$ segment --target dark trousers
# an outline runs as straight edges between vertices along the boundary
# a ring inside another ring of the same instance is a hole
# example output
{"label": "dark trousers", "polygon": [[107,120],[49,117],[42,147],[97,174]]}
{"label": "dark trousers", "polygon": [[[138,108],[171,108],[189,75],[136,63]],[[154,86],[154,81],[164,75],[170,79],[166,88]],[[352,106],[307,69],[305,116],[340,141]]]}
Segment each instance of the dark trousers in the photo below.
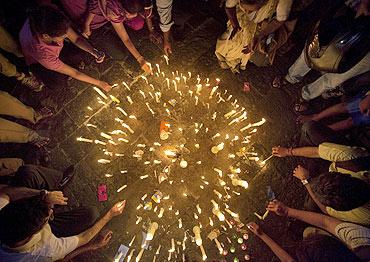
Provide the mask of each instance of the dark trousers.
{"label": "dark trousers", "polygon": [[336,132],[320,122],[312,121],[311,121],[304,123],[301,129],[301,134],[300,145],[303,146],[317,146],[322,143],[324,142],[328,142],[340,144],[348,144],[348,141],[344,138],[342,137]]}
{"label": "dark trousers", "polygon": [[[63,211],[56,208],[54,210],[54,219],[49,222],[53,233],[58,237],[65,237],[79,234],[93,225],[99,216],[97,209],[93,207],[80,207],[67,211]],[[58,185],[63,176],[63,173],[57,170],[35,165],[25,165],[18,169],[12,182],[13,186],[33,188],[34,189],[44,189],[52,191],[54,190],[58,190]]]}

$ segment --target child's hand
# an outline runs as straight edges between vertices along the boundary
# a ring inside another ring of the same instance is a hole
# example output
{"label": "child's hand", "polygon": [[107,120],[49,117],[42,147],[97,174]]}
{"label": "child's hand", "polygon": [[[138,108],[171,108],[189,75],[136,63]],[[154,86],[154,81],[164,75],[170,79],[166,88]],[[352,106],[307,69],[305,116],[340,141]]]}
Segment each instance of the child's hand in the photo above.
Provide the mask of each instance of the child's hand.
{"label": "child's hand", "polygon": [[288,216],[288,210],[289,208],[283,203],[277,200],[272,200],[274,201],[270,201],[267,207],[267,211],[268,210],[275,213],[279,216]]}
{"label": "child's hand", "polygon": [[297,178],[302,181],[303,180],[305,180],[309,178],[309,171],[300,165],[299,165],[294,169],[293,174],[293,176]]}
{"label": "child's hand", "polygon": [[272,153],[274,156],[281,157],[285,157],[289,155],[289,151],[288,148],[277,146],[276,146],[272,148]]}
{"label": "child's hand", "polygon": [[145,62],[145,63],[141,65],[141,69],[146,73],[151,74],[153,74],[152,69],[149,63],[147,62]]}
{"label": "child's hand", "polygon": [[106,92],[109,92],[112,88],[112,86],[106,82],[102,81],[99,82],[101,83],[97,86]]}

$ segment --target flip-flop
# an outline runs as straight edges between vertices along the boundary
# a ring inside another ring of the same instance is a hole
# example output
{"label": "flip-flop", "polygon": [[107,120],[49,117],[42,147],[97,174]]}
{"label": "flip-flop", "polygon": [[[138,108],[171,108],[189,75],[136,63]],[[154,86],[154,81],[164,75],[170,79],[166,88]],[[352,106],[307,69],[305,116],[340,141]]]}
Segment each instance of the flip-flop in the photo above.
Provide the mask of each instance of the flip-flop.
{"label": "flip-flop", "polygon": [[52,110],[46,107],[44,107],[42,108],[36,112],[37,116],[36,117],[36,122],[37,122],[46,118],[48,118],[52,116],[53,116],[53,114]]}
{"label": "flip-flop", "polygon": [[273,80],[271,84],[272,87],[279,89],[281,89],[289,84],[290,84],[285,78],[285,76],[279,75],[281,76],[276,76]]}

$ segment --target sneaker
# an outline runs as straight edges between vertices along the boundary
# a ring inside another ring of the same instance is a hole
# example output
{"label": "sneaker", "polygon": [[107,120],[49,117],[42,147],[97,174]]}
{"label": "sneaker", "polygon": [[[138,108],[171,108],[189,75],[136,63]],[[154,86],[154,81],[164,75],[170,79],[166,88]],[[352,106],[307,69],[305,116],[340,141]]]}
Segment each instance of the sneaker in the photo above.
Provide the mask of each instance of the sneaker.
{"label": "sneaker", "polygon": [[328,99],[342,96],[344,94],[344,90],[340,87],[337,87],[337,88],[326,91],[322,94],[322,98],[326,100],[328,100]]}
{"label": "sneaker", "polygon": [[25,75],[23,72],[21,76],[16,79],[21,82],[21,84],[29,88],[33,91],[38,92],[42,91],[44,84],[37,79],[32,73],[29,73],[29,75]]}

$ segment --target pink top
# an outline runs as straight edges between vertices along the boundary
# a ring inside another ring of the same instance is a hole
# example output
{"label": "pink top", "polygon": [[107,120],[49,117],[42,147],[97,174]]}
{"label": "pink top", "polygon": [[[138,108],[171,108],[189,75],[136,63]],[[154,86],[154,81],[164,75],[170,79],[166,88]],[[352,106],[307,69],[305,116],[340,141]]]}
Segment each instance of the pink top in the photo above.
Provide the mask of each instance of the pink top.
{"label": "pink top", "polygon": [[48,69],[53,70],[57,70],[61,68],[64,64],[59,58],[60,53],[63,47],[63,43],[56,43],[48,44],[42,41],[36,36],[32,35],[32,34],[28,18],[19,33],[20,42],[23,54],[28,65],[32,64],[39,63]]}
{"label": "pink top", "polygon": [[[120,0],[61,0],[62,3],[65,10],[74,22],[78,24],[82,24],[87,12],[95,14],[94,18],[90,25],[90,29],[96,29],[102,26],[108,22],[117,23],[121,23],[127,21],[126,12],[123,7]],[[152,6],[151,1],[145,0],[145,14],[138,14],[143,17],[150,17],[152,12]]]}

